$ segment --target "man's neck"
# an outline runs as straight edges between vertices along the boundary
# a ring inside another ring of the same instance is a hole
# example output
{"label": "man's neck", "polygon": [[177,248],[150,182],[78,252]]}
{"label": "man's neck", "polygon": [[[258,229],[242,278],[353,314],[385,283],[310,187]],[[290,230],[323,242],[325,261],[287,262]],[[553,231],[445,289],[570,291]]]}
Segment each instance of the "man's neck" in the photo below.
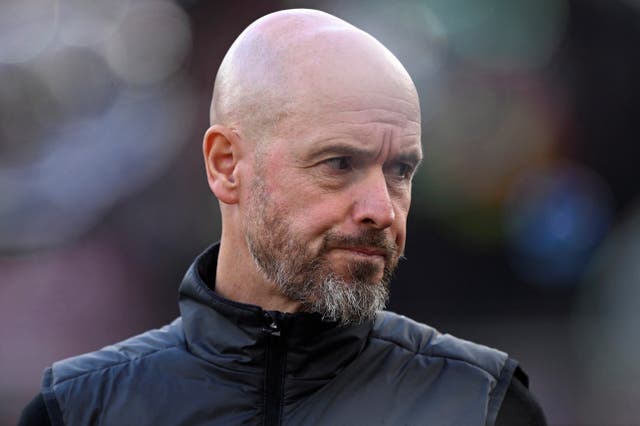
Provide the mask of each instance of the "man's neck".
{"label": "man's neck", "polygon": [[267,279],[256,265],[245,244],[237,245],[230,244],[223,238],[220,245],[216,273],[215,292],[227,299],[241,303],[259,306],[265,310],[294,313],[300,310],[301,302],[293,301],[282,294],[275,284]]}

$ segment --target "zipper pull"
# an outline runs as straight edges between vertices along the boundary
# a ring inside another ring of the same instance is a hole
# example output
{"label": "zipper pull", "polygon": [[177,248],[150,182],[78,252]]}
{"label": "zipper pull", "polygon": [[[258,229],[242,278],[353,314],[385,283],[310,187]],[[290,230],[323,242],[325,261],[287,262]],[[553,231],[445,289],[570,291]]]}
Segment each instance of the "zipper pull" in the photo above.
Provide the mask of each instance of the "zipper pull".
{"label": "zipper pull", "polygon": [[280,336],[281,334],[280,329],[276,320],[274,316],[269,312],[265,312],[264,317],[267,322],[268,325],[262,329],[262,331],[270,335],[275,336]]}

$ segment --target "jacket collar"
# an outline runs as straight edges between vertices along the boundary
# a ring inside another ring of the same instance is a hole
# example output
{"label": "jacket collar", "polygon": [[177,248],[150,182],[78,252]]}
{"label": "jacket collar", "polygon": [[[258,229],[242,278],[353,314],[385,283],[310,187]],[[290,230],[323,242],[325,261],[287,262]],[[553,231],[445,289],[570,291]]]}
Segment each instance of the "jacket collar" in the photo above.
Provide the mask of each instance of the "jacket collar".
{"label": "jacket collar", "polygon": [[312,380],[331,379],[363,350],[374,322],[369,322],[356,326],[342,327],[332,322],[322,321],[320,315],[309,313],[295,313],[267,312],[258,306],[239,303],[223,298],[214,292],[219,245],[215,244],[197,257],[187,272],[180,287],[180,308],[188,349],[195,355],[207,361],[225,368],[250,372],[260,372],[264,367],[270,325],[275,320],[286,345],[286,374],[296,378]]}

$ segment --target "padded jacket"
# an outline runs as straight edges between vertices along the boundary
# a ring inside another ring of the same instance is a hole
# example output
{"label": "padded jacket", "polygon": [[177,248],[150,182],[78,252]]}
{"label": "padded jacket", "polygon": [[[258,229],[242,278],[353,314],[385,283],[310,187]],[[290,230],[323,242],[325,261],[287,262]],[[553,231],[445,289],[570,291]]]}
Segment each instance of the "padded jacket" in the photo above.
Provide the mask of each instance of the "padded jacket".
{"label": "padded jacket", "polygon": [[180,286],[180,317],[164,328],[150,331],[98,351],[57,362],[45,371],[42,392],[49,416],[53,425],[362,425],[490,425],[494,423],[517,363],[502,352],[440,333],[432,328],[391,312],[379,312],[375,321],[349,327],[323,321],[317,314],[268,312],[256,306],[241,304],[222,298],[213,291],[218,246],[213,246],[195,260]]}

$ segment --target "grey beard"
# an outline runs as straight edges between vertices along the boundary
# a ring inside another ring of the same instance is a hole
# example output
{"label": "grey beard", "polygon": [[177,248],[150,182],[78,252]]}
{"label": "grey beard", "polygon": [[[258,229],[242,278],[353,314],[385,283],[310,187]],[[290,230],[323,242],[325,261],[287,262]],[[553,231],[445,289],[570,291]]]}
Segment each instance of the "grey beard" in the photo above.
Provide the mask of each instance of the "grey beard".
{"label": "grey beard", "polygon": [[[344,236],[331,233],[324,235],[322,246],[317,253],[310,253],[308,248],[304,243],[297,240],[295,232],[291,230],[284,214],[275,208],[264,189],[262,180],[258,178],[252,189],[252,201],[248,215],[249,220],[245,227],[245,240],[255,264],[268,280],[274,283],[288,299],[301,302],[301,311],[319,313],[325,321],[336,321],[343,325],[357,324],[374,319],[377,311],[385,308],[388,298],[388,284],[399,257],[397,245],[386,240],[384,234],[377,230],[369,230],[356,237]],[[386,251],[386,260],[382,279],[378,281],[371,280],[377,271],[376,265],[364,261],[351,263],[348,273],[352,280],[347,281],[337,276],[332,270],[326,255],[332,247],[341,246],[374,246]]]}
{"label": "grey beard", "polygon": [[388,286],[384,283],[370,283],[356,282],[348,283],[331,273],[318,282],[307,281],[301,285],[289,281],[276,283],[283,293],[291,299],[302,302],[302,311],[321,313],[323,321],[336,321],[345,326],[353,324],[357,324],[374,319],[377,311],[384,309],[388,300]]}
{"label": "grey beard", "polygon": [[[268,228],[270,232],[267,238],[264,234],[257,240],[249,232],[246,239],[249,249],[256,266],[268,279],[274,283],[287,298],[300,302],[302,311],[319,313],[325,321],[336,321],[345,326],[360,323],[374,319],[377,311],[384,309],[388,300],[388,285],[393,272],[385,266],[383,278],[380,282],[371,282],[366,278],[375,272],[375,266],[365,262],[354,263],[349,272],[353,279],[350,283],[336,276],[321,259],[320,255],[310,260],[304,258],[304,248],[285,236],[288,232],[282,232],[283,224],[272,224]],[[278,260],[275,253],[286,254]]]}

